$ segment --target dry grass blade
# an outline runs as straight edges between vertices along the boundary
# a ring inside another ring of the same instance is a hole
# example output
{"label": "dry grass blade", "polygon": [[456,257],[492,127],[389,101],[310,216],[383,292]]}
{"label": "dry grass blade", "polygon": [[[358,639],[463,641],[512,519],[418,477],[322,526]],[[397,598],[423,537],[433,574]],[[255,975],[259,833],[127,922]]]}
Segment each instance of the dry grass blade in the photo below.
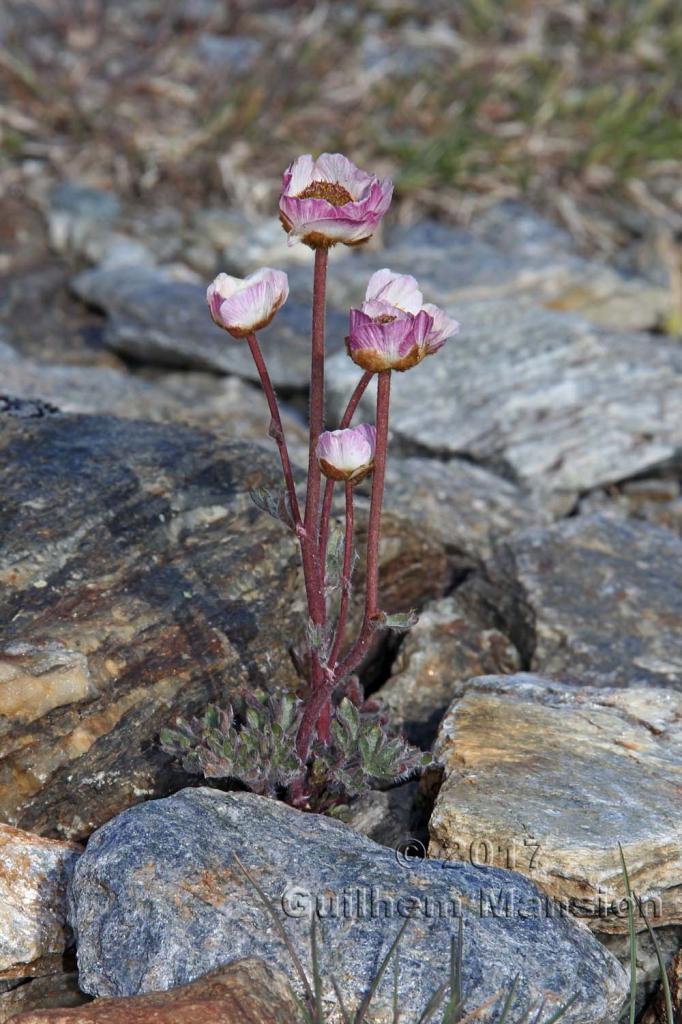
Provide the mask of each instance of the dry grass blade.
{"label": "dry grass blade", "polygon": [[311,919],[311,953],[314,993],[314,1017],[316,1024],[324,1024],[324,1019],[322,993],[323,986],[319,960],[318,931],[317,920],[313,912]]}
{"label": "dry grass blade", "polygon": [[511,1007],[518,985],[519,979],[519,975],[517,974],[513,981],[508,993],[504,1004],[499,1022],[499,1024],[504,1024],[510,1011]]}
{"label": "dry grass blade", "polygon": [[576,992],[572,997],[549,1018],[544,1024],[555,1024],[561,1017],[565,1015],[578,999],[578,995]]}
{"label": "dry grass blade", "polygon": [[352,1019],[346,1008],[341,991],[336,979],[332,974],[331,981],[337,1000],[340,1009],[344,1024],[352,1024]]}
{"label": "dry grass blade", "polygon": [[442,1003],[449,986],[449,982],[445,982],[438,987],[429,1000],[424,1010],[418,1020],[418,1024],[425,1024],[432,1019]]}
{"label": "dry grass blade", "polygon": [[306,993],[307,999],[311,1006],[315,1006],[315,996],[296,951],[273,905],[252,874],[245,866],[235,852],[234,859],[247,880],[252,886],[260,898],[264,906],[270,915],[277,931],[285,945]]}

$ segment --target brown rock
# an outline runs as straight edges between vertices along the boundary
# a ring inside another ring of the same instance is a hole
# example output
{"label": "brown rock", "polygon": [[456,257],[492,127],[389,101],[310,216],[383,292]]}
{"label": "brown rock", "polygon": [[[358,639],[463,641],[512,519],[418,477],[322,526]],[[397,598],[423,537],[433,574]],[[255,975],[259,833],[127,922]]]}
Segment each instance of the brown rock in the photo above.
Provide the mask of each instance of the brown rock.
{"label": "brown rock", "polygon": [[128,998],[103,998],[78,1007],[37,1010],[21,1013],[13,1018],[19,1024],[297,1024],[300,1016],[285,977],[256,958],[246,958],[210,973],[189,984],[165,991]]}
{"label": "brown rock", "polygon": [[439,723],[461,683],[472,676],[518,671],[520,664],[518,652],[507,638],[496,629],[480,629],[467,618],[466,613],[455,595],[430,603],[420,615],[419,622],[409,633],[398,654],[391,677],[378,694],[394,721],[402,726],[410,741],[426,746],[432,743]]}
{"label": "brown rock", "polygon": [[70,936],[66,923],[66,885],[81,850],[76,844],[49,840],[0,823],[0,978],[6,979],[52,973],[60,969],[61,959]]}
{"label": "brown rock", "polygon": [[[445,776],[430,822],[430,856],[488,862],[512,868],[529,876],[569,911],[585,918],[596,933],[622,933],[628,930],[618,844],[622,844],[633,888],[643,901],[653,927],[682,924],[682,819],[679,812],[682,784],[682,695],[663,688],[602,689],[570,686],[529,675],[479,677],[463,684],[441,727],[435,753],[445,767]],[[646,928],[640,917],[638,930]]]}
{"label": "brown rock", "polygon": [[78,1006],[90,1001],[91,997],[79,991],[77,974],[74,970],[36,978],[20,984],[0,996],[0,1024],[21,1013],[52,1008],[61,1008]]}
{"label": "brown rock", "polygon": [[[682,949],[679,950],[668,968],[668,977],[671,993],[671,999],[674,1017],[672,1024],[677,1024],[682,1020]],[[664,991],[661,986],[654,1002],[647,1010],[641,1019],[641,1024],[671,1024],[667,1019],[666,1014]]]}

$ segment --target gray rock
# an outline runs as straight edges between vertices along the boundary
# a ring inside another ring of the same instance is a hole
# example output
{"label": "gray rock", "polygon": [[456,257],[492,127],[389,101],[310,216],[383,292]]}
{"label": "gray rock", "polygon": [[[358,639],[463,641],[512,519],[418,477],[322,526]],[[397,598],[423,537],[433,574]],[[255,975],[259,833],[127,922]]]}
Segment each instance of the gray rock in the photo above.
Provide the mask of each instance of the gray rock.
{"label": "gray rock", "polygon": [[[165,272],[154,268],[112,267],[83,272],[74,279],[73,288],[82,299],[104,310],[110,316],[104,339],[114,350],[141,361],[170,366],[195,368],[233,374],[249,380],[258,380],[248,346],[232,339],[213,324],[207,311],[204,285],[174,280]],[[269,326],[259,336],[270,374],[276,387],[300,390],[306,388],[309,378],[310,342],[310,308],[290,298]],[[337,351],[342,342],[346,319],[329,315],[330,352]]]}
{"label": "gray rock", "polygon": [[[682,822],[678,811],[682,776],[682,694],[660,689],[577,688],[531,675],[481,677],[463,682],[439,733],[435,751],[446,772],[429,825],[431,855],[511,866],[529,877],[599,933],[626,934],[628,927],[618,843],[622,844],[632,883],[654,928],[682,925]],[[645,931],[645,921],[637,914],[637,931]]]}
{"label": "gray rock", "polygon": [[548,522],[549,518],[532,495],[490,471],[464,460],[455,458],[447,462],[419,457],[402,458],[389,456],[386,475],[385,506],[399,512],[439,540],[453,558],[465,568],[490,556],[495,541],[516,530]]}
{"label": "gray rock", "polygon": [[384,248],[378,252],[360,252],[356,259],[333,266],[329,292],[339,305],[356,304],[371,273],[380,266],[415,275],[429,301],[447,305],[469,300],[527,296],[551,308],[579,312],[594,323],[617,330],[647,330],[661,325],[674,305],[670,289],[579,256],[569,235],[519,203],[502,203],[476,218],[468,231],[428,219],[409,227],[399,226],[388,232]]}
{"label": "gray rock", "polygon": [[[682,349],[648,336],[610,332],[594,328],[578,317],[543,310],[522,301],[466,303],[452,310],[462,323],[461,333],[436,354],[405,374],[394,374],[391,422],[399,446],[444,457],[464,455],[548,496],[556,513],[568,512],[580,494],[596,487],[643,473],[680,458],[682,450]],[[358,368],[343,354],[329,360],[327,376],[332,410],[339,416],[358,378]],[[361,407],[367,414],[373,407],[369,388]]]}
{"label": "gray rock", "polygon": [[[463,982],[467,1009],[476,1006],[521,975],[515,1009],[524,1001],[546,996],[551,1006],[577,992],[580,998],[564,1019],[570,1024],[611,1024],[619,1009],[627,983],[621,967],[588,933],[569,918],[539,915],[538,890],[519,874],[430,861],[400,866],[394,854],[339,823],[255,796],[196,789],[130,809],[95,833],[76,870],[70,898],[70,915],[78,937],[79,975],[84,990],[102,995],[127,995],[161,989],[193,979],[205,971],[245,955],[257,955],[293,975],[286,950],[261,903],[234,863],[236,853],[269,895],[300,957],[309,969],[310,914],[320,909],[323,934],[322,967],[325,1000],[333,1002],[329,973],[333,972],[351,1009],[368,986],[405,915],[415,913],[412,931],[400,949],[400,1006],[411,1019],[446,976],[448,937],[457,933],[460,908],[464,918]],[[393,981],[389,970],[373,1002],[369,1019],[390,1020]],[[507,896],[516,909],[509,915],[491,913],[490,904]]]}
{"label": "gray rock", "polygon": [[481,629],[467,618],[466,610],[454,595],[428,604],[420,614],[418,624],[410,630],[392,667],[391,676],[377,694],[391,715],[391,719],[401,726],[410,740],[424,747],[430,746],[436,734],[438,725],[462,681],[476,675],[512,673],[520,668],[519,655],[512,643],[496,629]]}
{"label": "gray rock", "polygon": [[356,799],[350,806],[342,819],[347,825],[383,846],[402,851],[419,828],[421,823],[418,809],[419,793],[419,782],[412,781],[388,790],[371,790]]}
{"label": "gray rock", "polygon": [[231,77],[246,73],[253,68],[263,50],[263,41],[255,37],[243,36],[223,36],[210,33],[201,33],[198,38],[196,43],[198,55],[203,62],[218,68],[229,70]]}
{"label": "gray rock", "polygon": [[682,480],[666,477],[626,481],[622,484],[593,492],[580,501],[580,512],[584,514],[596,513],[623,518],[643,519],[671,530],[682,536]]}
{"label": "gray rock", "polygon": [[121,214],[121,203],[113,193],[74,182],[64,182],[56,187],[52,194],[47,217],[50,242],[53,248],[61,253],[73,250],[78,251],[90,235],[102,231],[108,231]]}
{"label": "gray rock", "polygon": [[457,593],[464,604],[488,610],[488,624],[500,627],[514,641],[531,670],[576,683],[618,687],[635,686],[669,686],[682,689],[682,540],[670,532],[647,523],[595,516],[577,516],[546,529],[524,531],[502,543],[487,570],[487,577],[471,577]]}

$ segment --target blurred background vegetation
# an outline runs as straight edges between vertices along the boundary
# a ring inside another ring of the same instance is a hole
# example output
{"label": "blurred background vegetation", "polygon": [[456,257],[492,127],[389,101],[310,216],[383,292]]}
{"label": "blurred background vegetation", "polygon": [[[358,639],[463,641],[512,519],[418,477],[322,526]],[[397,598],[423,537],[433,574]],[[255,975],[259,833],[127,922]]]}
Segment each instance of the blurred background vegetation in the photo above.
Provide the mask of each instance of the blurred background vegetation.
{"label": "blurred background vegetation", "polygon": [[501,198],[523,196],[568,226],[583,247],[609,255],[655,223],[670,248],[682,234],[682,4],[677,0],[409,0],[297,0],[4,0],[0,9],[0,178],[5,242],[11,241],[20,204],[67,177],[83,179],[146,205],[230,202],[257,213],[271,210],[281,169],[299,152],[342,149],[362,165],[395,176],[400,216],[410,219],[425,209],[464,224],[480,208]]}

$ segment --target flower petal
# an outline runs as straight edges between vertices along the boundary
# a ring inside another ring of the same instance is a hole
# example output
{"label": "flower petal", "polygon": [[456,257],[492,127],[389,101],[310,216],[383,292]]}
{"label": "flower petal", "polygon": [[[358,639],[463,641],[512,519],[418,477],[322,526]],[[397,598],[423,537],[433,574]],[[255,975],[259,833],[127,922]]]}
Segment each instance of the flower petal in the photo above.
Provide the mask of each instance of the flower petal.
{"label": "flower petal", "polygon": [[417,314],[422,307],[423,297],[415,278],[410,275],[398,274],[385,268],[374,273],[368,283],[366,293],[366,303],[373,300],[377,300],[411,313]]}
{"label": "flower petal", "polygon": [[440,349],[448,338],[457,334],[461,325],[440,308],[432,304],[424,304],[423,309],[432,317],[433,325],[425,340],[426,345],[430,354]]}

